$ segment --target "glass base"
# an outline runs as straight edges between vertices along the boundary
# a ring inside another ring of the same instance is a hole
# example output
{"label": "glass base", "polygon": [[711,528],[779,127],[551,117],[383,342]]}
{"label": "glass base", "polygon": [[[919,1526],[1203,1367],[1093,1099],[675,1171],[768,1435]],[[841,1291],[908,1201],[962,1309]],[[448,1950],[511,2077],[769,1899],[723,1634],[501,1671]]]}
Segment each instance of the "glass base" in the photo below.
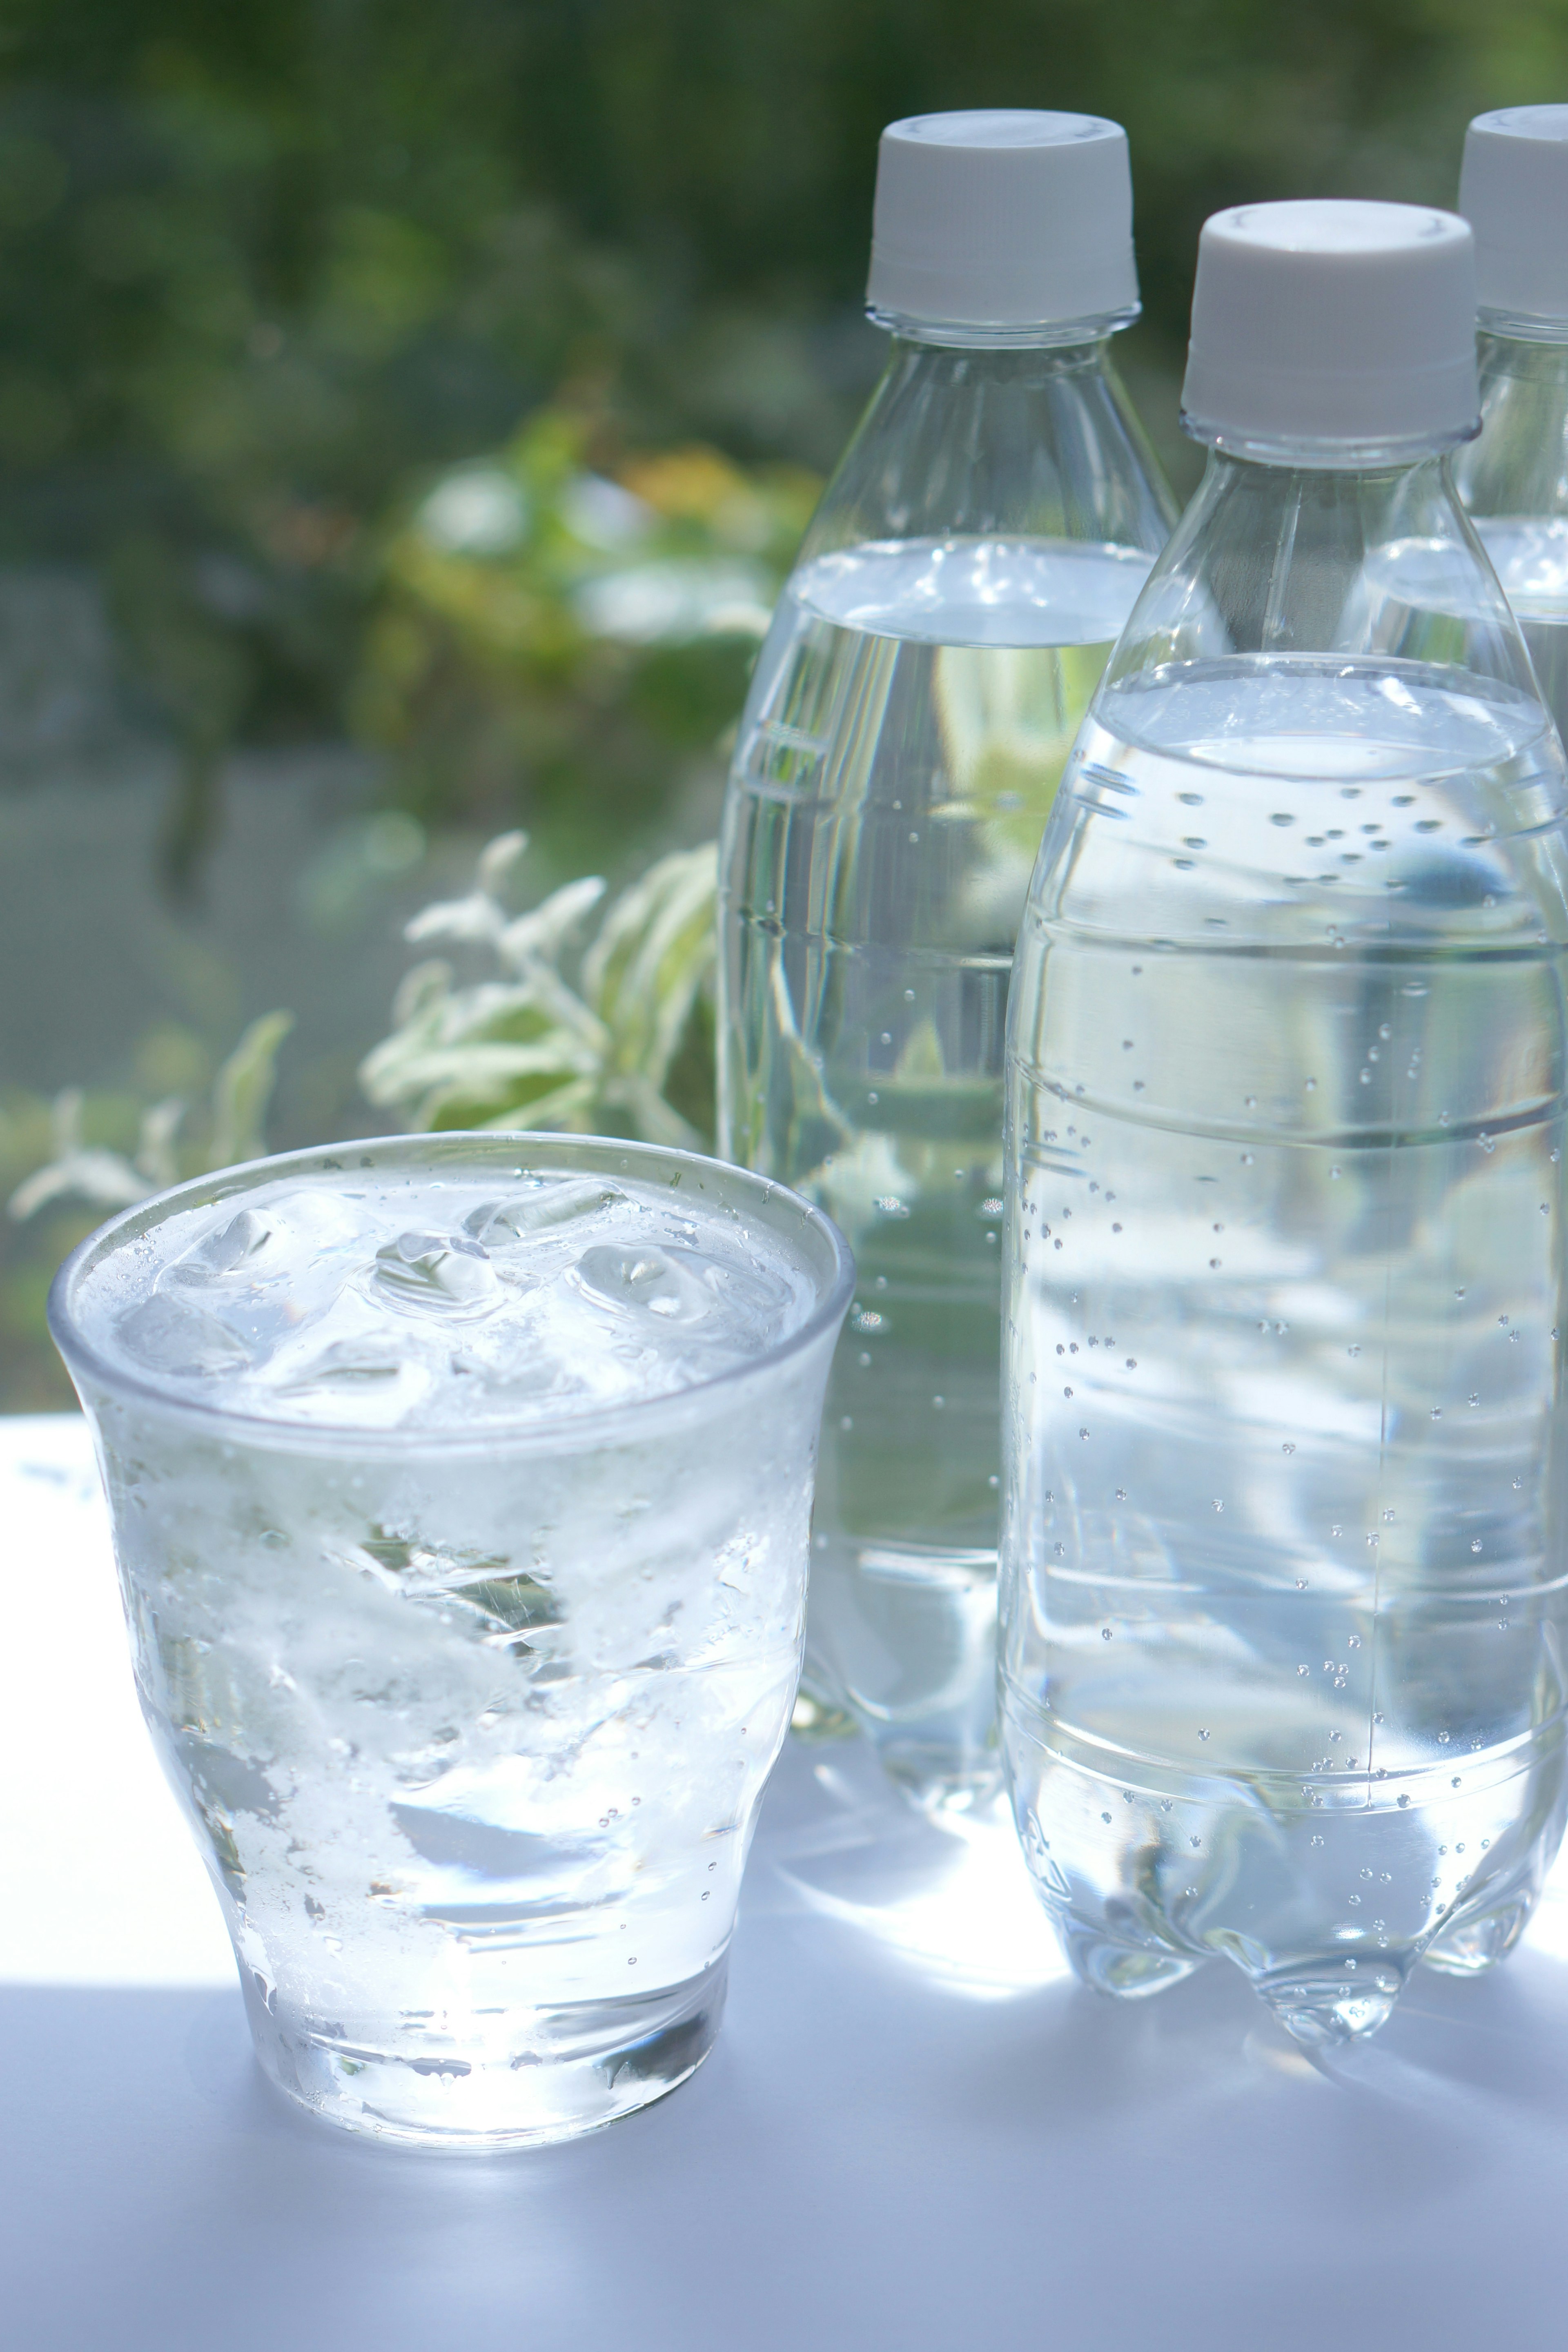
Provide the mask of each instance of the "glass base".
{"label": "glass base", "polygon": [[342,2026],[292,2014],[278,1994],[265,1995],[249,1970],[241,1974],[258,2063],[275,2087],[324,2123],[390,2144],[482,2153],[563,2141],[597,2129],[664,2096],[691,2075],[713,2045],[723,2011],[728,1956],[698,1977],[633,2000],[586,2003],[510,2020],[498,2016],[495,2034],[482,2039],[410,2032],[387,2021],[383,2032],[346,2035]]}

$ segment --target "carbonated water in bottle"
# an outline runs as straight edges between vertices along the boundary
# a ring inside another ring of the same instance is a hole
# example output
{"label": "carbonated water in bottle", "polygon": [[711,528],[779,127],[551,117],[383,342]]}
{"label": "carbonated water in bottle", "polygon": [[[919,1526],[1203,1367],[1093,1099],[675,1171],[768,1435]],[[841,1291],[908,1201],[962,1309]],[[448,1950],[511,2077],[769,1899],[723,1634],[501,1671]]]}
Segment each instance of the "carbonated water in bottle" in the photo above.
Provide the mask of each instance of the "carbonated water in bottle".
{"label": "carbonated water in bottle", "polygon": [[1563,1816],[1560,1351],[1568,859],[1564,763],[1510,611],[1455,499],[1447,449],[1475,426],[1469,232],[1456,216],[1397,205],[1254,206],[1209,222],[1201,244],[1185,421],[1212,448],[1207,475],[1113,655],[1057,798],[1021,929],[1010,1033],[1003,1654],[1004,1743],[1024,1849],[1076,1969],[1110,1992],[1149,1993],[1217,1954],[1237,1962],[1299,2039],[1330,2042],[1375,2029],[1422,1958],[1467,1972],[1498,1958],[1519,1935],[1561,1836]]}
{"label": "carbonated water in bottle", "polygon": [[924,1806],[964,1805],[994,1788],[1003,1041],[1013,946],[1037,845],[1079,721],[1172,520],[1168,498],[1108,360],[1109,336],[1137,314],[1125,137],[1114,124],[1069,115],[983,112],[894,124],[880,146],[870,310],[894,337],[889,366],[815,520],[762,653],[737,742],[721,844],[721,1133],[725,1153],[801,1189],[829,1210],[856,1249],[859,1286],[835,1365],[817,1490],[806,1670],[812,1692],[866,1727],[900,1785]]}

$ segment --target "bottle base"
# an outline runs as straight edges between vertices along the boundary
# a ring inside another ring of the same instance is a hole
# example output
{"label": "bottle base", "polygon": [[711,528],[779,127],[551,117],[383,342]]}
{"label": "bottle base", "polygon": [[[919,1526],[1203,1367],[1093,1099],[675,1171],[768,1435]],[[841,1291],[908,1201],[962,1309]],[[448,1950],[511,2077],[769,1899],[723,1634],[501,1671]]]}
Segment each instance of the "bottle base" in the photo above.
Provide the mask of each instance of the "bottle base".
{"label": "bottle base", "polygon": [[1330,1963],[1329,1967],[1253,1979],[1254,1988],[1268,2010],[1296,2042],[1310,2050],[1331,2050],[1367,2039],[1388,2021],[1403,1988],[1403,1977],[1392,1968],[1349,1980]]}
{"label": "bottle base", "polygon": [[1536,1889],[1515,1893],[1506,1903],[1477,1918],[1464,1918],[1434,1940],[1422,1956],[1424,1965],[1446,1975],[1467,1977],[1481,1973],[1501,1962],[1516,1946],[1535,1907]]}
{"label": "bottle base", "polygon": [[917,1811],[929,1816],[968,1812],[989,1802],[1003,1785],[995,1727],[996,1551],[856,1538],[831,1529],[818,1536],[812,1569],[806,1658],[796,1719],[809,1739],[831,1737],[846,1723],[866,1734],[890,1780]]}
{"label": "bottle base", "polygon": [[884,1772],[907,1802],[928,1818],[963,1814],[980,1810],[996,1796],[1003,1782],[999,1760],[992,1754],[971,1756],[932,1744],[894,1740],[874,1740]]}
{"label": "bottle base", "polygon": [[794,1704],[790,1728],[795,1737],[808,1745],[823,1744],[857,1737],[861,1727],[852,1713],[814,1689],[808,1689],[803,1681]]}
{"label": "bottle base", "polygon": [[1416,1964],[1470,1976],[1499,1963],[1518,1942],[1562,1841],[1565,1791],[1563,1744],[1555,1723],[1457,1776],[1443,1768],[1384,1778],[1296,1780],[1282,1773],[1204,1774],[1144,1758],[1108,1774],[1079,1735],[1025,1708],[1015,1694],[1004,1709],[1004,1746],[1025,1856],[1068,1960],[1084,1982],[1123,1999],[1156,1992],[1217,1956],[1239,1969],[1288,2032],[1309,2049],[1361,2042],[1385,2022]]}
{"label": "bottle base", "polygon": [[1056,1918],[1058,1938],[1076,1976],[1092,1990],[1121,2000],[1144,1999],[1184,1980],[1205,1964],[1206,1956],[1184,1953],[1155,1946],[1114,1940],[1073,1919]]}

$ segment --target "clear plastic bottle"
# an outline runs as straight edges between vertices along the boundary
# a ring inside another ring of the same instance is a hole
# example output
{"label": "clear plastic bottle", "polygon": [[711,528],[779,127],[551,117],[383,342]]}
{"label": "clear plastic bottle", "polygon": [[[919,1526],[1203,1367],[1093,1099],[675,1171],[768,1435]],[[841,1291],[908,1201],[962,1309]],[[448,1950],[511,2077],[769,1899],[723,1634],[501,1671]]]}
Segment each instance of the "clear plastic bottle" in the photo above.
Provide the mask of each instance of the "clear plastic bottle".
{"label": "clear plastic bottle", "polygon": [[1476,118],[1468,131],[1458,206],[1476,232],[1482,431],[1455,459],[1456,484],[1521,624],[1545,699],[1561,733],[1568,740],[1568,105],[1509,109]]}
{"label": "clear plastic bottle", "polygon": [[730,780],[721,847],[721,1150],[805,1192],[831,1213],[856,1249],[859,1283],[828,1395],[815,1523],[806,1686],[868,1730],[894,1779],[924,1807],[965,1806],[998,1785],[994,1715],[1003,1045],[1013,946],[1038,840],[1080,717],[1174,512],[1109,361],[1109,336],[1137,314],[1125,137],[1116,126],[1073,115],[984,114],[924,118],[884,133],[879,160],[870,313],[894,338],[887,370],[816,514],[758,661]]}
{"label": "clear plastic bottle", "polygon": [[1564,1809],[1560,1381],[1568,778],[1513,619],[1454,495],[1447,450],[1475,425],[1469,233],[1457,217],[1401,205],[1260,205],[1209,222],[1201,244],[1184,422],[1212,450],[1207,473],[1115,651],[1058,794],[1020,932],[1010,1027],[1002,1658],[1004,1745],[1026,1856],[1079,1973],[1112,1993],[1150,1993],[1217,1954],[1237,1963],[1299,2039],[1331,2042],[1375,2029],[1420,1958],[1467,1973],[1500,1957],[1520,1933],[1561,1838]]}

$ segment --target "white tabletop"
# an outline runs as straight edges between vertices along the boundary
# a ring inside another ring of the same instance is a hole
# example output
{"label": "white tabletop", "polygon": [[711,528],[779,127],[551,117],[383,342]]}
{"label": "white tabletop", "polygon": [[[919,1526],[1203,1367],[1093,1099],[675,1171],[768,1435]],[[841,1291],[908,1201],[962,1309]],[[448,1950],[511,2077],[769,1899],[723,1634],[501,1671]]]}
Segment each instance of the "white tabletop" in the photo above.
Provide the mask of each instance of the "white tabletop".
{"label": "white tabletop", "polygon": [[579,2143],[495,2159],[405,2154],[353,2142],[291,2112],[258,2076],[216,1907],[137,1717],[97,1486],[81,1423],[64,1417],[0,1422],[0,1521],[6,1638],[0,1647],[0,2335],[19,2352],[925,2352],[925,2347],[1112,2352],[1401,2352],[1429,2341],[1562,2351],[1568,2330],[1568,1876],[1505,1969],[1470,1985],[1423,1974],[1377,2042],[1321,2069],[1308,2062],[1223,1966],[1139,2006],[1102,2001],[1066,1978],[1000,1822],[948,1836],[903,1811],[858,1744],[785,1752],[751,1861],[721,2042],[694,2080],[657,2106]]}

